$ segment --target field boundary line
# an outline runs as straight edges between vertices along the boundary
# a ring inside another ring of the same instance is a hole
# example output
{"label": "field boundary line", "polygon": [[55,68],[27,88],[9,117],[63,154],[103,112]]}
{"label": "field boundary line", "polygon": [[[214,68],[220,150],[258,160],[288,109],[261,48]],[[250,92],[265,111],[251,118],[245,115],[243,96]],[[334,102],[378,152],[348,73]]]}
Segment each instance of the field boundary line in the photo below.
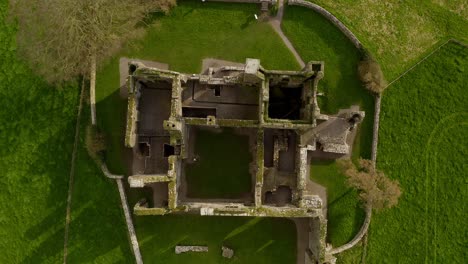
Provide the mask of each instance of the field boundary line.
{"label": "field boundary line", "polygon": [[67,263],[68,248],[69,226],[71,218],[71,207],[73,187],[75,171],[75,164],[76,156],[78,141],[79,141],[80,123],[83,102],[84,96],[85,79],[83,77],[81,87],[77,119],[75,127],[75,131],[74,144],[72,154],[70,171],[69,176],[69,181],[67,199],[67,203],[65,223],[64,238],[63,264]]}
{"label": "field boundary line", "polygon": [[387,85],[384,89],[388,88],[390,86],[404,76],[411,71],[417,66],[424,61],[434,54],[436,52],[446,45],[450,42],[454,42],[465,47],[467,45],[457,39],[451,38],[449,39],[440,45],[435,49],[425,56],[419,61],[412,66],[401,74],[401,75],[396,78],[388,84]]}
{"label": "field boundary line", "polygon": [[[457,118],[460,116],[465,116],[468,114],[465,112],[457,112],[449,115],[439,121],[431,132],[428,140],[425,145],[424,151],[425,167],[425,212],[426,216],[425,227],[425,262],[428,263],[429,249],[429,224],[427,219],[429,212],[429,193],[430,189],[429,174],[428,168],[430,167],[429,160],[435,155],[430,155],[430,151],[431,147],[434,147],[433,142],[437,140],[437,138],[435,138],[436,134],[442,135],[447,130],[460,124],[444,127],[447,122]],[[434,195],[434,205],[436,208],[437,199],[436,195]],[[436,186],[437,182],[435,177],[434,182],[434,190],[436,190]],[[436,252],[434,252],[434,258],[436,258]],[[434,224],[434,229],[436,229],[436,224]],[[437,177],[437,175],[434,176]]]}

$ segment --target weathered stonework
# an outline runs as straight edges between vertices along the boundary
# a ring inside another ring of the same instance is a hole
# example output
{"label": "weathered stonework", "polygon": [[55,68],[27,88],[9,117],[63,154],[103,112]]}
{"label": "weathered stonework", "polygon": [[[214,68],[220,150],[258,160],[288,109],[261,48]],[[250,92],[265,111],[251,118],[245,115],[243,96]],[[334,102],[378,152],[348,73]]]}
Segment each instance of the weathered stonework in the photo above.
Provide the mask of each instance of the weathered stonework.
{"label": "weathered stonework", "polygon": [[[364,117],[364,111],[342,110],[336,115],[321,114],[317,99],[319,81],[324,75],[324,63],[319,61],[311,61],[300,71],[281,71],[264,69],[258,59],[247,59],[243,66],[208,67],[203,74],[185,74],[167,70],[147,67],[142,62],[129,62],[128,91],[128,106],[125,145],[132,149],[140,165],[127,180],[132,188],[158,188],[168,194],[162,200],[154,203],[163,205],[151,207],[147,201],[138,202],[134,208],[135,215],[164,215],[174,213],[187,213],[212,216],[300,217],[310,219],[310,240],[306,261],[324,263],[326,255],[325,246],[326,226],[324,196],[317,192],[309,178],[311,155],[331,154],[335,157],[349,153],[349,133]],[[252,160],[250,164],[253,187],[250,201],[210,200],[188,201],[182,193],[185,164],[198,161],[192,150],[193,144],[189,144],[193,128],[220,130],[224,128],[234,128],[244,131],[250,131]],[[198,247],[180,247],[179,252],[198,250]],[[156,103],[144,101],[150,95]]]}
{"label": "weathered stonework", "polygon": [[206,246],[176,246],[175,249],[175,253],[178,254],[189,252],[208,252],[208,247]]}

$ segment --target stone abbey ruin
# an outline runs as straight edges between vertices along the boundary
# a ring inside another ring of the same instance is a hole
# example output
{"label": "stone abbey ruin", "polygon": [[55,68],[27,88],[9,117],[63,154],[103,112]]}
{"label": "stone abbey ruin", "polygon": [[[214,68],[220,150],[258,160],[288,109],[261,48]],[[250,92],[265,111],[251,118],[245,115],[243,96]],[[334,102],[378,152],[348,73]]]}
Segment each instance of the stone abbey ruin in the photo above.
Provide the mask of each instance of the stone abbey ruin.
{"label": "stone abbey ruin", "polygon": [[[186,74],[164,69],[148,67],[140,61],[129,61],[128,66],[127,86],[128,90],[128,106],[125,145],[133,151],[132,175],[128,179],[130,187],[151,189],[151,199],[143,199],[134,206],[135,215],[162,215],[174,213],[190,213],[209,216],[245,216],[298,218],[307,219],[308,231],[308,245],[304,253],[306,263],[326,263],[326,194],[322,187],[310,180],[310,161],[316,158],[335,159],[350,153],[355,126],[364,119],[364,113],[355,107],[340,111],[334,115],[322,114],[318,104],[318,82],[324,75],[324,62],[311,61],[300,71],[281,71],[264,69],[258,59],[247,59],[245,64],[229,63],[212,63],[206,66],[202,74]],[[231,133],[248,137],[249,149],[245,152],[252,154],[248,171],[252,183],[250,192],[237,199],[214,198],[204,199],[187,196],[187,172],[193,164],[204,158],[198,156],[195,144],[199,131],[209,131],[213,133]]]}

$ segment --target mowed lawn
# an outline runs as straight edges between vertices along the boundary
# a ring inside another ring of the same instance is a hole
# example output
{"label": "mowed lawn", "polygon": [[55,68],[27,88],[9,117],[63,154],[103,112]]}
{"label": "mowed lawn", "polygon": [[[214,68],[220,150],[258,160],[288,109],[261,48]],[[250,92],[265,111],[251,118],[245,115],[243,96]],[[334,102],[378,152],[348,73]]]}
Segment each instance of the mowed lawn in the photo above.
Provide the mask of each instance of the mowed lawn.
{"label": "mowed lawn", "polygon": [[232,129],[223,129],[223,131],[215,132],[201,129],[196,130],[195,141],[194,154],[198,157],[196,163],[185,165],[185,173],[187,188],[187,196],[191,198],[241,198],[252,191],[252,177],[249,171],[249,165],[253,159],[250,151],[249,140],[248,136],[236,134]]}
{"label": "mowed lawn", "polygon": [[[97,118],[99,126],[105,131],[108,141],[107,162],[111,171],[115,173],[126,173],[122,158],[124,149],[123,142],[123,134],[125,125],[126,101],[119,96],[119,77],[118,58],[122,56],[162,62],[170,64],[170,69],[185,72],[200,72],[203,58],[215,58],[245,63],[245,58],[260,58],[263,66],[270,69],[296,70],[300,68],[291,53],[284,45],[268,23],[255,21],[254,16],[258,11],[258,5],[219,3],[203,3],[199,1],[181,1],[167,16],[156,15],[149,26],[145,37],[133,43],[112,59],[98,72],[96,96],[97,100]],[[141,250],[145,263],[218,263],[222,261],[220,245],[227,235],[253,219],[249,218],[216,218],[185,216],[166,216],[162,217],[135,217],[136,231],[141,244]],[[296,233],[294,224],[284,219],[264,219],[259,223],[225,241],[237,251],[232,263],[273,263],[277,260],[281,263],[294,263],[296,254]],[[210,244],[210,254],[199,254],[175,255],[174,245],[179,242],[189,244]],[[129,194],[130,206],[147,193],[132,189]],[[214,157],[205,157],[207,160]]]}
{"label": "mowed lawn", "polygon": [[[286,263],[291,264],[296,263],[296,230],[295,225],[290,219],[273,218],[229,217],[186,216],[170,215],[166,216],[149,216],[136,218],[136,224],[144,263],[172,263],[205,264],[236,263],[251,264]],[[176,245],[200,245],[209,247],[209,252],[203,253],[193,253],[175,254],[174,249]],[[221,246],[226,246],[234,249],[234,255],[232,259],[223,258],[221,254]]]}
{"label": "mowed lawn", "polygon": [[467,42],[468,22],[468,9],[464,0],[454,0],[410,1],[388,0],[384,1],[366,0],[351,1],[347,0],[308,0],[322,6],[339,18],[361,41],[379,61],[387,78],[392,80],[430,51],[437,44],[449,38],[455,38]]}
{"label": "mowed lawn", "polygon": [[373,216],[370,232],[367,263],[464,263],[468,257],[466,249],[467,242],[466,205],[468,198],[467,180],[468,176],[468,133],[467,118],[468,94],[466,90],[468,81],[468,48],[452,43],[443,48],[397,82],[384,93],[382,104],[378,165],[390,177],[399,181],[403,192],[398,207]]}

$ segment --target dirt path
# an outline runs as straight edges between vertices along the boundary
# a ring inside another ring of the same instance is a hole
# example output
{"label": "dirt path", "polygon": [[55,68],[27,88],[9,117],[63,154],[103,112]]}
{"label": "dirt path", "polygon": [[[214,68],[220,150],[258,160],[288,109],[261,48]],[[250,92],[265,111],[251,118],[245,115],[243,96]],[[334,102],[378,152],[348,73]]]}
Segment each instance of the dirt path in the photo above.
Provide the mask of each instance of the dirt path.
{"label": "dirt path", "polygon": [[64,243],[64,254],[63,263],[66,264],[67,262],[67,254],[69,230],[69,226],[71,218],[71,206],[72,198],[73,186],[75,171],[75,165],[76,155],[79,138],[80,127],[80,123],[84,93],[85,82],[83,78],[82,86],[80,93],[80,98],[75,129],[74,147],[72,152],[71,165],[69,177],[69,181],[67,201],[66,216],[65,220]]}
{"label": "dirt path", "polygon": [[281,23],[283,18],[284,10],[284,0],[278,0],[278,10],[277,15],[269,20],[269,22],[273,28],[277,33],[280,37],[289,50],[291,51],[295,58],[302,68],[306,66],[304,62],[292,44],[287,37],[286,37],[281,28]]}

